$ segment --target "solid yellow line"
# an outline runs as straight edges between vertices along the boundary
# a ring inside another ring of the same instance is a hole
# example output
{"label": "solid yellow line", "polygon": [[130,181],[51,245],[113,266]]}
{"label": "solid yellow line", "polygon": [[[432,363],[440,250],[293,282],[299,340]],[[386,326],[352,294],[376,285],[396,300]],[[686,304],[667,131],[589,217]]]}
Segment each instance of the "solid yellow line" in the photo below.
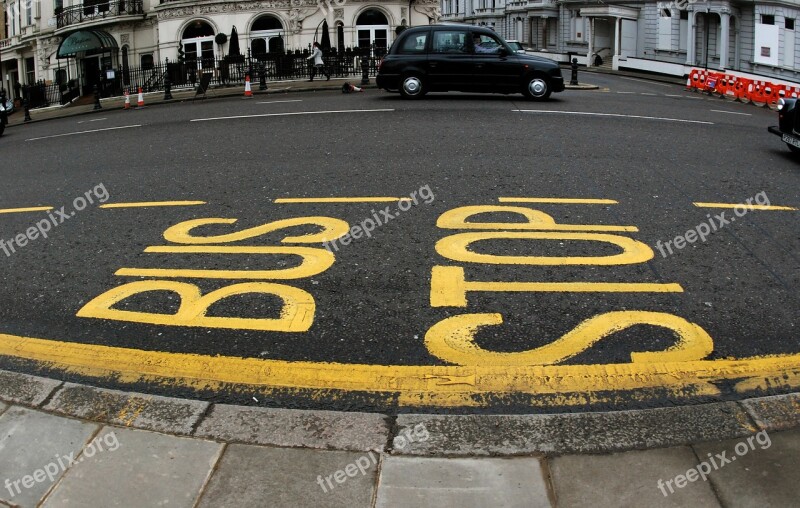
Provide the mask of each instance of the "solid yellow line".
{"label": "solid yellow line", "polygon": [[743,203],[717,203],[695,202],[694,206],[702,208],[722,208],[731,209],[739,207],[742,207],[749,210],[764,210],[787,211],[796,211],[798,208],[786,206],[770,205],[758,205]]}
{"label": "solid yellow line", "polygon": [[543,203],[566,204],[618,204],[618,201],[609,199],[573,198],[535,198],[513,197],[498,197],[499,202],[514,203],[512,202],[525,203]]}
{"label": "solid yellow line", "polygon": [[467,287],[471,291],[514,292],[653,292],[657,293],[678,292],[683,292],[681,285],[676,283],[617,283],[595,282],[496,282],[466,281]]}
{"label": "solid yellow line", "polygon": [[598,365],[514,366],[497,365],[463,366],[417,366],[346,364],[318,362],[299,362],[151,351],[40,339],[0,334],[0,355],[36,361],[48,367],[95,378],[113,377],[117,383],[149,382],[208,390],[234,385],[257,387],[264,391],[286,389],[305,389],[330,394],[330,390],[380,393],[388,400],[396,399],[400,405],[464,406],[485,404],[485,394],[507,395],[520,394],[546,395],[555,397],[556,403],[583,405],[607,397],[601,392],[652,389],[680,397],[710,395],[721,393],[714,383],[722,380],[755,381],[768,377],[789,379],[782,384],[795,388],[800,382],[800,355],[758,357],[736,360],[708,360],[660,363],[630,363]]}
{"label": "solid yellow line", "polygon": [[203,205],[207,203],[203,201],[163,201],[159,202],[140,202],[118,203],[113,203],[100,205],[99,208],[122,208],[145,207],[179,206]]}
{"label": "solid yellow line", "polygon": [[277,198],[274,202],[279,204],[298,203],[352,203],[375,202],[385,202],[406,201],[410,201],[410,198],[384,197],[331,197],[327,198]]}
{"label": "solid yellow line", "polygon": [[53,209],[53,207],[42,206],[44,207],[36,207],[18,208],[0,209],[0,214],[15,213],[33,212],[40,211],[48,211]]}

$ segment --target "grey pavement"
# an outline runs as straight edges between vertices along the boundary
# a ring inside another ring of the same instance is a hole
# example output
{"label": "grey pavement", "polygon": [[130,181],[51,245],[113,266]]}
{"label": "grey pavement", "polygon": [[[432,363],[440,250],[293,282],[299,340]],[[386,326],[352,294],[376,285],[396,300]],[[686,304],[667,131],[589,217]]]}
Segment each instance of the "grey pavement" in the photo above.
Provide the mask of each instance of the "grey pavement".
{"label": "grey pavement", "polygon": [[[0,505],[15,507],[132,507],[153,506],[192,507],[406,507],[427,506],[467,508],[471,507],[694,506],[780,507],[796,505],[796,486],[800,479],[800,429],[780,431],[762,430],[737,439],[708,441],[671,447],[598,454],[538,454],[459,457],[406,455],[407,442],[394,439],[394,450],[353,451],[231,443],[227,441],[154,432],[60,416],[34,408],[0,404]],[[421,433],[418,422],[415,433],[403,433],[409,441],[427,439],[434,431]],[[284,419],[287,425],[303,426],[296,416]],[[280,440],[281,429],[273,426],[274,441]]]}

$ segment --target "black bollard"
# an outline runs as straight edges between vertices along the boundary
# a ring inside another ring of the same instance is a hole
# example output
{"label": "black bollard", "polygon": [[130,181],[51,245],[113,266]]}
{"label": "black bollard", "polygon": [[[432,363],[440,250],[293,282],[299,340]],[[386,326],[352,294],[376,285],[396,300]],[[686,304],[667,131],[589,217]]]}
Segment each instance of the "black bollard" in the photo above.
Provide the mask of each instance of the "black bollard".
{"label": "black bollard", "polygon": [[578,85],[578,62],[577,58],[573,58],[571,64],[571,76],[570,85]]}
{"label": "black bollard", "polygon": [[94,85],[93,89],[95,101],[94,108],[92,109],[97,110],[102,109],[102,107],[100,103],[100,94],[99,89],[97,85]]}
{"label": "black bollard", "polygon": [[6,95],[5,90],[0,90],[0,125],[4,126],[8,124],[7,113],[5,109],[6,101]]}
{"label": "black bollard", "polygon": [[259,85],[259,89],[260,91],[264,91],[268,89],[268,87],[266,81],[266,71],[264,63],[262,62],[259,66],[259,76],[260,80]]}
{"label": "black bollard", "polygon": [[23,99],[24,113],[24,122],[28,122],[32,120],[30,114],[29,101],[27,97]]}
{"label": "black bollard", "polygon": [[367,56],[362,56],[361,61],[362,77],[361,81],[361,85],[369,85],[369,62]]}
{"label": "black bollard", "polygon": [[171,92],[171,81],[168,70],[169,69],[168,64],[168,58],[167,60],[167,72],[165,72],[164,83],[165,88],[164,101],[174,100]]}

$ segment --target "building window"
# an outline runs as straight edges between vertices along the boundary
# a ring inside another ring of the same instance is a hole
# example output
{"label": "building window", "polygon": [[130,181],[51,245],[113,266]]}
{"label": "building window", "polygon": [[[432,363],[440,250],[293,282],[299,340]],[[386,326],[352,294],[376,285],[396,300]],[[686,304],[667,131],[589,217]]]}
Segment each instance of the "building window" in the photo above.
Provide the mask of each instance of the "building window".
{"label": "building window", "polygon": [[660,15],[658,23],[658,30],[657,49],[668,50],[672,50],[672,14],[670,9],[666,8],[660,10]]}
{"label": "building window", "polygon": [[146,54],[142,55],[140,61],[142,70],[152,70],[154,67],[154,60],[152,54]]}
{"label": "building window", "polygon": [[761,17],[761,24],[768,25],[774,25],[774,15],[770,15],[762,14]]}
{"label": "building window", "polygon": [[571,39],[575,41],[584,42],[585,26],[585,22],[583,17],[577,16],[577,10],[576,15],[572,18],[571,23]]}
{"label": "building window", "polygon": [[25,58],[25,64],[27,84],[35,84],[35,60],[33,57]]}
{"label": "building window", "polygon": [[368,9],[358,16],[356,23],[357,27],[358,45],[359,48],[369,48],[371,43],[374,42],[375,48],[381,51],[385,51],[389,44],[388,33],[389,35],[389,25],[386,16],[380,11],[373,9]]}
{"label": "building window", "polygon": [[283,26],[280,20],[274,16],[270,15],[266,15],[260,17],[255,21],[250,30],[250,36],[252,40],[251,48],[254,55],[262,55],[266,53],[278,53],[283,52],[284,45],[283,42]]}
{"label": "building window", "polygon": [[785,18],[785,29],[788,30],[794,30],[795,28],[795,19],[793,18]]}

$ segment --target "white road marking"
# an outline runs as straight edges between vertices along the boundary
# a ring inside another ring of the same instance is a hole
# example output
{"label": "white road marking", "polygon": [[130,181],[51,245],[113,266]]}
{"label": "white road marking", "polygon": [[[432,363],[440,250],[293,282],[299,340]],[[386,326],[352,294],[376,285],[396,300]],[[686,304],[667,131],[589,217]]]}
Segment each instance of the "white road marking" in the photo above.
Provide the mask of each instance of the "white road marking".
{"label": "white road marking", "polygon": [[640,93],[640,95],[653,96],[657,95],[658,94],[652,93]]}
{"label": "white road marking", "polygon": [[636,81],[651,84],[660,86],[669,87],[673,86],[675,85],[661,83],[650,81],[633,78],[627,77],[617,76],[621,79]]}
{"label": "white road marking", "polygon": [[578,112],[574,111],[537,110],[512,110],[512,112],[535,113],[560,114],[569,115],[592,116],[617,117],[622,118],[628,118],[654,120],[688,123],[692,123],[708,125],[714,125],[714,122],[671,118],[634,115],[617,114],[609,113]]}
{"label": "white road marking", "polygon": [[687,99],[700,100],[704,99],[702,98],[704,97],[697,97],[685,96],[681,96]]}
{"label": "white road marking", "polygon": [[293,100],[282,100],[268,101],[258,102],[258,104],[266,104],[285,103],[298,102],[302,102],[302,100],[300,99],[295,99]]}
{"label": "white road marking", "polygon": [[665,96],[670,97],[683,97],[685,96],[674,94],[665,94]]}
{"label": "white road marking", "polygon": [[619,91],[615,93],[622,94],[635,94],[636,92],[623,91]]}
{"label": "white road marking", "polygon": [[108,119],[106,118],[99,118],[97,119],[87,120],[76,122],[79,124],[90,122],[103,121]]}
{"label": "white road marking", "polygon": [[255,118],[264,117],[285,116],[304,115],[325,114],[348,113],[358,113],[381,112],[391,112],[396,111],[393,109],[373,109],[369,110],[341,110],[319,111],[296,112],[264,114],[242,115],[223,117],[218,117],[195,119],[189,120],[192,122],[208,121],[234,119]]}
{"label": "white road marking", "polygon": [[45,139],[75,135],[107,131],[123,129],[134,128],[141,127],[141,125],[131,125],[129,126],[124,126],[107,128],[90,130],[68,133],[46,136],[39,137],[26,139],[25,141],[31,141]]}
{"label": "white road marking", "polygon": [[747,113],[736,112],[723,110],[717,110],[713,109],[709,111],[715,112],[731,114],[747,116],[752,116],[751,114]]}

